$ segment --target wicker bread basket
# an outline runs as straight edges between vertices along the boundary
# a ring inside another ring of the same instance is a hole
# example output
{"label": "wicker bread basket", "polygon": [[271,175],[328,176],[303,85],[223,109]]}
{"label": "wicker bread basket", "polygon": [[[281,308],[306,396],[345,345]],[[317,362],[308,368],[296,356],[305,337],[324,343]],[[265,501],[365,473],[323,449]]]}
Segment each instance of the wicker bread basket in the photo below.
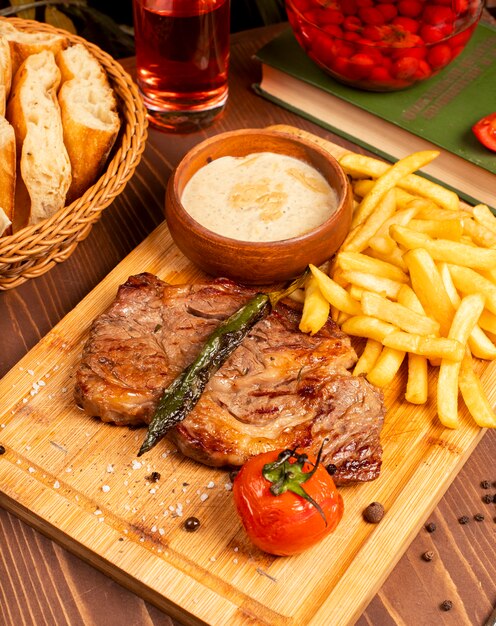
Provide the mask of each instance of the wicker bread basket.
{"label": "wicker bread basket", "polygon": [[123,189],[133,174],[141,158],[147,135],[146,111],[134,82],[120,64],[98,47],[75,35],[36,21],[13,18],[7,20],[20,30],[63,34],[72,43],[82,43],[90,50],[103,66],[116,95],[121,122],[121,128],[105,170],[96,183],[85,192],[83,196],[40,223],[26,227],[14,234],[0,238],[0,290],[5,290],[19,286],[30,278],[38,277],[52,268],[54,264],[66,260],[75,249],[78,243],[87,237],[93,225],[100,217],[102,210],[108,206]]}

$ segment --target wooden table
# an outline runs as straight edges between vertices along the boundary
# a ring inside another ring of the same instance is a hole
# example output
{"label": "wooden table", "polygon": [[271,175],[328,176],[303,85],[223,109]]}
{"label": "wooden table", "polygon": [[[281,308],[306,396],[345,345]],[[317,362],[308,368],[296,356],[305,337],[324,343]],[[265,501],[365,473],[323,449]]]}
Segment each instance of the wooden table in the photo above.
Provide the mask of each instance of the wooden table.
{"label": "wooden table", "polygon": [[[259,78],[259,65],[252,57],[255,51],[278,32],[280,25],[237,34],[233,37],[229,103],[225,114],[213,127],[195,134],[174,136],[151,130],[143,160],[125,190],[104,213],[101,220],[68,260],[41,277],[0,295],[0,332],[2,340],[0,355],[0,372],[2,376],[68,312],[129,252],[161,221],[165,184],[172,169],[191,146],[210,135],[237,128],[261,127],[277,123],[292,124],[328,138],[338,144],[360,151],[350,143],[256,96],[250,85]],[[483,626],[496,604],[496,505],[481,502],[483,494],[496,493],[496,431],[487,433],[436,508],[425,521],[436,523],[437,529],[432,533],[422,530],[399,561],[356,625],[380,626],[399,625],[431,626],[441,624],[461,626]],[[0,623],[9,626],[115,625],[178,624],[174,620],[69,553],[0,508]],[[450,599],[454,605],[450,612],[441,611],[439,604]],[[434,559],[427,563],[421,556],[427,551],[434,551]],[[479,484],[484,480],[492,481],[491,488],[485,491]],[[466,514],[471,521],[463,526],[456,520]],[[477,522],[472,518],[476,513],[484,513],[485,521]],[[124,64],[132,71],[133,63],[131,59]]]}

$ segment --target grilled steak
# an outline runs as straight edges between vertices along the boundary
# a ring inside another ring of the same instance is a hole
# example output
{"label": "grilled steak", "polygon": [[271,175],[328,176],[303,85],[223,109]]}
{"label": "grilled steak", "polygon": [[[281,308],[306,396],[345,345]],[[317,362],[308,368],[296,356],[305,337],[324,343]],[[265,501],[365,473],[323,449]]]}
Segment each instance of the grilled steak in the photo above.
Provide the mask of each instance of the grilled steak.
{"label": "grilled steak", "polygon": [[[379,438],[385,412],[381,392],[362,377],[353,377],[348,370],[356,362],[356,355],[347,336],[329,319],[323,329],[313,336],[301,333],[298,328],[301,311],[287,300],[259,322],[209,382],[200,400],[184,421],[171,430],[168,435],[185,455],[211,466],[238,466],[251,456],[270,449],[296,447],[316,454],[324,441],[323,463],[336,466],[334,477],[337,483],[372,480],[379,475],[382,451]],[[249,300],[256,291],[224,279],[198,284],[171,286],[149,273],[131,277],[119,289],[116,299],[107,311],[93,322],[76,377],[75,399],[88,413],[115,424],[148,424],[163,390],[195,357],[208,336],[218,324]]]}

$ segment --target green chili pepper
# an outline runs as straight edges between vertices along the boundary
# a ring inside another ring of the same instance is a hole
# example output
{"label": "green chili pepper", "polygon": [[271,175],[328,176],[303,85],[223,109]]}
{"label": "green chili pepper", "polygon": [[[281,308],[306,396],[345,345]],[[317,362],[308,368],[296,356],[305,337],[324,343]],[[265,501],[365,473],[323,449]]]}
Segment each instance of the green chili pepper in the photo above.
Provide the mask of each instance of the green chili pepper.
{"label": "green chili pepper", "polygon": [[163,393],[148,428],[147,434],[138,454],[140,456],[151,449],[171,428],[183,420],[195,406],[210,379],[239,345],[256,323],[266,316],[279,301],[304,284],[308,274],[308,270],[283,290],[274,292],[257,294],[245,305],[219,325],[209,336],[196,359],[177,377]]}

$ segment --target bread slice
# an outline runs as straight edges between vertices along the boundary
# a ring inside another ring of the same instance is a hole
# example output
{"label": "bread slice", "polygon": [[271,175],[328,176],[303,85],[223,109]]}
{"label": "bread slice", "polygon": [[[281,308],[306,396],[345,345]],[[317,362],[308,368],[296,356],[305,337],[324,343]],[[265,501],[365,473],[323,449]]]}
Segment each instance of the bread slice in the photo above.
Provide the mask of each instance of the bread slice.
{"label": "bread slice", "polygon": [[15,134],[13,128],[4,117],[0,117],[0,237],[4,234],[11,234],[11,225],[13,220],[16,176],[16,155]]}
{"label": "bread slice", "polygon": [[119,132],[120,123],[115,96],[104,71],[99,62],[83,44],[76,44],[59,53],[57,60],[64,81],[60,89],[58,97],[61,110],[64,140],[70,159],[72,171],[72,182],[67,197],[68,203],[80,197],[97,179],[105,164]]}
{"label": "bread slice", "polygon": [[66,36],[56,33],[34,32],[21,31],[14,27],[6,18],[0,20],[0,34],[9,42],[12,62],[12,74],[14,75],[24,60],[30,55],[36,54],[44,50],[49,50],[56,54],[68,45],[68,40]]}
{"label": "bread slice", "polygon": [[7,108],[7,118],[13,125],[16,137],[17,160],[19,164],[16,185],[16,206],[14,216],[14,231],[29,223],[35,224],[51,215],[65,205],[67,192],[71,182],[71,170],[69,158],[63,140],[63,133],[60,109],[57,98],[57,92],[60,82],[60,73],[52,51],[42,51],[27,58],[20,67],[14,78],[11,96]]}
{"label": "bread slice", "polygon": [[12,68],[10,46],[6,38],[0,36],[0,115],[5,116],[6,102],[10,93],[12,77]]}

